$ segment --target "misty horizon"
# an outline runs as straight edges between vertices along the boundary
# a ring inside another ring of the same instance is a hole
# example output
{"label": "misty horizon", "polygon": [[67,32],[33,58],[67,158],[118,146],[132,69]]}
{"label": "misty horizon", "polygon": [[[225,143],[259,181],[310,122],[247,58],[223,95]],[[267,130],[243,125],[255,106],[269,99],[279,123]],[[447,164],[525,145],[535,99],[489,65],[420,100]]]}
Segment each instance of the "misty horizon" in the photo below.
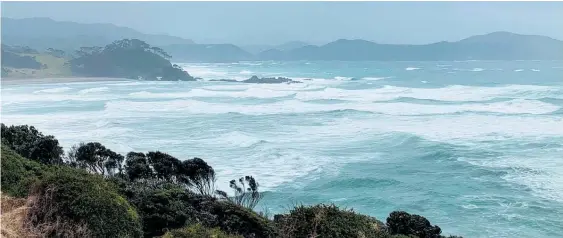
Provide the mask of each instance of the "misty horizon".
{"label": "misty horizon", "polygon": [[[181,37],[202,44],[212,44],[227,43],[239,45],[277,45],[295,41],[301,41],[309,44],[320,45],[341,39],[353,40],[358,39],[384,44],[406,44],[421,45],[444,41],[453,42],[477,35],[483,35],[495,32],[509,32],[518,34],[547,36],[559,40],[563,39],[563,17],[557,14],[563,10],[563,3],[515,3],[450,2],[446,3],[381,2],[352,3],[336,2],[323,3],[313,2],[306,3],[286,2],[226,2],[222,3],[210,2],[35,2],[3,2],[2,7],[2,16],[15,19],[44,17],[59,21],[67,21],[81,23],[104,23],[133,29],[142,33],[167,35]],[[309,34],[314,30],[316,34]]]}

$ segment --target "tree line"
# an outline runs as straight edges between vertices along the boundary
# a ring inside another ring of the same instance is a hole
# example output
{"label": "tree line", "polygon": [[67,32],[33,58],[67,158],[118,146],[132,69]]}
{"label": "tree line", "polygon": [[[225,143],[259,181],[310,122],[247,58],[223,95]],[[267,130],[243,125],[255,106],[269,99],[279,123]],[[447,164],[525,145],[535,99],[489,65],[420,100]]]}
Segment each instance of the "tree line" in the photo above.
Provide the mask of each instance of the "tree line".
{"label": "tree line", "polygon": [[424,217],[400,211],[392,212],[384,223],[374,218],[332,205],[295,206],[288,214],[278,214],[270,217],[253,210],[263,197],[263,193],[259,191],[259,184],[251,175],[230,181],[231,194],[215,189],[216,175],[214,169],[201,158],[181,160],[161,151],[130,152],[123,156],[97,142],[80,143],[73,146],[65,153],[54,135],[45,135],[30,125],[8,126],[1,124],[2,158],[2,192],[15,197],[27,197],[29,210],[25,219],[25,231],[44,236],[57,237],[260,237],[347,237],[402,238],[410,237],[431,238],[442,238],[440,227],[433,225]]}

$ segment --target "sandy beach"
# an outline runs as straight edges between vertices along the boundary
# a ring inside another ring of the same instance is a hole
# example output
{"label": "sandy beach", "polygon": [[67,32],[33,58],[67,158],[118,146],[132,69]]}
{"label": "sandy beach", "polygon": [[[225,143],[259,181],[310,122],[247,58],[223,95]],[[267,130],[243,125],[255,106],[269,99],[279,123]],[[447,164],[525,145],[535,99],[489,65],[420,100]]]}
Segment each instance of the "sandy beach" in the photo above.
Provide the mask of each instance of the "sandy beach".
{"label": "sandy beach", "polygon": [[70,77],[58,78],[52,77],[54,78],[1,78],[1,86],[7,85],[30,84],[40,84],[63,83],[86,82],[114,81],[132,81],[132,79],[118,78],[108,78],[102,77],[104,78],[88,77]]}

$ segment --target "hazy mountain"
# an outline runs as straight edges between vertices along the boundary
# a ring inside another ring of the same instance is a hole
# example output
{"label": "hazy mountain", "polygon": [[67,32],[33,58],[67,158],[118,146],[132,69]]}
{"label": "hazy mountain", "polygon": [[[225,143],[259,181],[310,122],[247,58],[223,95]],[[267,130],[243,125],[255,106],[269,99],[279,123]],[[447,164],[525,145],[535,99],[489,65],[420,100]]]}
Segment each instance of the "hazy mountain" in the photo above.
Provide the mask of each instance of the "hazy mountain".
{"label": "hazy mountain", "polygon": [[49,18],[27,18],[21,19],[1,18],[1,39],[3,44],[27,46],[37,49],[58,48],[58,49],[73,50],[83,46],[103,46],[116,40],[127,38],[139,39],[153,45],[188,44],[193,44],[191,40],[173,36],[149,34],[142,33],[130,28],[117,26],[112,24],[90,24],[60,21],[56,21]]}
{"label": "hazy mountain", "polygon": [[267,60],[381,60],[472,60],[530,60],[535,59],[542,60],[563,59],[563,41],[543,36],[523,35],[506,32],[496,32],[488,34],[470,37],[456,42],[440,42],[424,45],[402,45],[380,44],[363,40],[350,40],[342,39],[320,46],[305,46],[287,51],[275,49],[262,52],[258,55],[258,59]]}
{"label": "hazy mountain", "polygon": [[340,39],[324,45],[317,46],[298,41],[294,41],[272,46],[263,45],[245,46],[241,47],[231,44],[195,44],[190,40],[178,37],[165,35],[145,34],[130,28],[117,26],[110,24],[87,24],[70,22],[56,21],[46,18],[32,18],[20,19],[2,18],[2,44],[25,46],[40,50],[51,48],[72,52],[82,46],[103,46],[113,41],[126,38],[143,40],[148,43],[162,48],[173,56],[173,61],[200,62],[228,62],[250,60],[351,60],[355,61],[368,60],[381,60],[385,61],[404,60],[517,60],[536,59],[540,60],[563,59],[563,42],[549,37],[532,35],[524,35],[506,32],[498,32],[470,37],[456,42],[440,42],[423,45],[404,45],[382,44],[364,40],[354,40]]}
{"label": "hazy mountain", "polygon": [[300,41],[292,41],[277,45],[241,45],[240,47],[244,50],[250,53],[254,54],[258,54],[264,51],[272,50],[276,50],[285,51],[296,49],[304,46],[311,45],[307,43]]}
{"label": "hazy mountain", "polygon": [[179,44],[175,45],[169,45],[160,47],[167,52],[173,57],[172,61],[177,62],[234,62],[239,61],[254,60],[255,56],[237,46],[230,44]]}

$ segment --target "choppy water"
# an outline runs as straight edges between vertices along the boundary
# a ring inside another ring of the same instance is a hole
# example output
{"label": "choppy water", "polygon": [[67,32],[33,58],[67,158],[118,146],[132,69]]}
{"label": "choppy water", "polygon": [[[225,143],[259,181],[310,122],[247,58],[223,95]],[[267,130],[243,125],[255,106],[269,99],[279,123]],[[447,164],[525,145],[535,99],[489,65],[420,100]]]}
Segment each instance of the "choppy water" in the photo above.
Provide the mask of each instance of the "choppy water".
{"label": "choppy water", "polygon": [[9,124],[30,124],[49,134],[54,134],[66,148],[80,141],[98,141],[119,152],[161,150],[180,158],[203,157],[218,171],[220,188],[226,189],[228,180],[244,175],[254,175],[267,193],[263,205],[272,213],[283,212],[294,203],[332,202],[383,219],[393,210],[403,210],[425,216],[442,227],[445,233],[474,237],[561,237],[563,228],[563,61],[517,61],[509,62],[467,61],[463,62],[293,62],[255,62],[232,64],[205,64],[183,65],[191,74],[206,79],[228,78],[243,79],[255,74],[261,76],[286,76],[299,79],[306,83],[269,85],[208,82],[101,82],[6,86],[2,88],[2,122]]}

